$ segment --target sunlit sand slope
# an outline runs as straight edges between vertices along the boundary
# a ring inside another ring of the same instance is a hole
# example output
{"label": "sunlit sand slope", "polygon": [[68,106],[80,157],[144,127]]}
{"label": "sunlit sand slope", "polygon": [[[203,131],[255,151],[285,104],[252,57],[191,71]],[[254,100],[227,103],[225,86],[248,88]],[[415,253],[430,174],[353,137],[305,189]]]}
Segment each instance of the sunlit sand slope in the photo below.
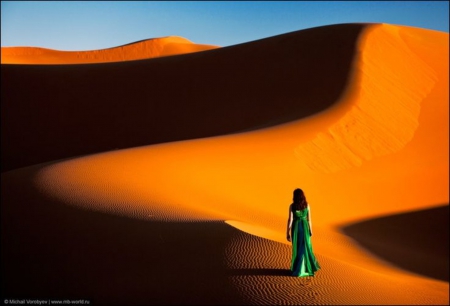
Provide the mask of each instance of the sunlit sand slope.
{"label": "sunlit sand slope", "polygon": [[[176,79],[170,84],[185,94],[186,109],[174,99],[166,107],[178,106],[165,114],[162,104],[156,110],[163,116],[176,116],[182,125],[176,125],[167,117],[158,122],[165,143],[136,147],[51,162],[50,148],[42,149],[27,135],[9,130],[10,135],[24,135],[23,147],[30,145],[45,163],[2,173],[2,247],[7,294],[34,296],[41,294],[90,297],[99,302],[123,301],[147,304],[169,303],[268,304],[431,304],[449,305],[448,266],[448,218],[441,217],[448,212],[449,160],[448,33],[399,26],[380,25],[341,25],[316,28],[213,51],[139,63],[170,68],[172,61],[208,64],[231,55],[239,62],[227,61],[236,82],[212,89],[190,87]],[[304,190],[311,207],[313,226],[313,246],[322,268],[313,279],[289,278],[290,245],[285,239],[286,220],[293,189],[298,187]],[[30,82],[40,69],[47,69],[46,78],[57,78],[49,67],[33,67],[11,66],[7,72],[11,79],[22,71]],[[143,87],[123,88],[130,96],[128,106],[156,105],[154,100],[138,98],[147,91]],[[14,160],[11,156],[21,152],[17,146],[4,161],[12,169],[33,163],[28,152]],[[137,65],[96,66],[99,74],[109,67],[139,70]],[[125,146],[118,130],[108,137],[100,127],[99,133]],[[59,156],[69,157],[79,153],[71,147],[61,151]],[[178,111],[192,118],[192,129],[181,120]],[[190,130],[169,135],[163,122],[175,129]],[[18,89],[11,90],[14,102],[21,101]],[[205,107],[202,92],[217,110]],[[35,138],[48,139],[36,125]],[[154,126],[142,122],[140,126],[151,134]],[[81,91],[90,99],[85,87],[79,86],[70,93]],[[210,134],[195,133],[210,126]],[[184,287],[179,295],[173,293],[174,287]],[[278,74],[257,78],[270,70]],[[85,139],[94,143],[95,137],[88,134]],[[34,277],[20,278],[31,270]],[[1,128],[14,126],[11,119]],[[22,105],[15,113],[27,113]],[[239,122],[240,115],[248,120],[246,124]],[[12,143],[3,142],[2,147],[11,148]],[[52,108],[58,104],[48,96]],[[252,121],[251,113],[262,116]],[[252,75],[260,82],[245,78]],[[336,44],[324,51],[331,41]],[[342,62],[344,53],[351,57]],[[99,125],[109,121],[98,119]],[[59,85],[66,91],[70,86]],[[74,69],[68,66],[60,71]]]}
{"label": "sunlit sand slope", "polygon": [[[2,65],[1,118],[2,153],[1,158],[2,171],[63,158],[143,145],[224,134],[294,120],[320,111],[335,103],[344,90],[355,53],[355,43],[363,25],[337,25],[338,31],[331,27],[304,30],[244,44],[197,53],[146,60],[104,64],[78,65]],[[23,154],[24,151],[33,151],[33,154]]]}
{"label": "sunlit sand slope", "polygon": [[185,38],[174,36],[159,38],[145,40],[113,48],[87,51],[65,51],[55,50],[37,47],[1,47],[1,64],[72,64],[93,63],[116,62],[145,59],[203,51],[218,48],[217,46],[209,45],[195,44]]}

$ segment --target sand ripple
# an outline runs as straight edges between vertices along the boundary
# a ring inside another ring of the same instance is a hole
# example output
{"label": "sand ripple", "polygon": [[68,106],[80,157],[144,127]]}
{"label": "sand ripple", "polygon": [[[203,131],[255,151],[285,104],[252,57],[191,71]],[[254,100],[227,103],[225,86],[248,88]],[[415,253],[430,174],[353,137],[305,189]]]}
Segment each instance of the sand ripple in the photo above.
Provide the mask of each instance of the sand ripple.
{"label": "sand ripple", "polygon": [[[321,266],[315,277],[301,278],[288,276],[291,252],[291,246],[244,233],[237,235],[228,243],[225,253],[228,265],[231,270],[231,280],[245,300],[252,305],[360,305],[364,304],[381,305],[407,304],[411,305],[432,304],[442,304],[442,300],[446,296],[431,282],[425,285],[414,285],[409,277],[401,278],[359,267],[350,261],[340,260],[320,253],[316,254]],[[427,293],[432,288],[424,288],[428,286],[435,287],[434,295]],[[345,258],[345,254],[341,257]]]}

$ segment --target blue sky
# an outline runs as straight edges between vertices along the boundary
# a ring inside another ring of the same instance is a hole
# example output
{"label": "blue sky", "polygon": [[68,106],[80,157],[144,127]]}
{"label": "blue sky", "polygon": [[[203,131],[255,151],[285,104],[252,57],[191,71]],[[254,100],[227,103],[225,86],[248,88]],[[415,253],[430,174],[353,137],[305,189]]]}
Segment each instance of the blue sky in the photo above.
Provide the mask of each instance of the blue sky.
{"label": "blue sky", "polygon": [[113,47],[145,39],[174,35],[184,37],[196,43],[226,46],[242,43],[298,30],[331,24],[361,22],[378,22],[417,27],[449,32],[449,1],[257,1],[94,1],[1,1],[1,46],[33,46],[61,50],[93,50]]}

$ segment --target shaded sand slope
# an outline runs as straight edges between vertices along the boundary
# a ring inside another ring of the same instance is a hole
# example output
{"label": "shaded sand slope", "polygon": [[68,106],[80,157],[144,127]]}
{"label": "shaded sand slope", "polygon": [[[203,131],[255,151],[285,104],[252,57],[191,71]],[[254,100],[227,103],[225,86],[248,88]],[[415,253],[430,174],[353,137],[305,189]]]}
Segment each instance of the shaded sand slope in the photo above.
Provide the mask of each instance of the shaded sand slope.
{"label": "shaded sand slope", "polygon": [[[1,119],[2,153],[1,159],[2,171],[58,159],[121,148],[229,133],[264,125],[283,122],[312,114],[333,105],[344,89],[355,53],[355,43],[363,25],[350,24],[304,30],[244,44],[198,53],[147,60],[104,64],[56,66],[48,65],[2,65]],[[31,150],[34,154],[22,154]]]}
{"label": "shaded sand slope", "polygon": [[1,64],[74,64],[91,63],[114,62],[126,61],[144,59],[189,53],[203,51],[217,48],[216,46],[208,45],[195,44],[185,38],[174,36],[159,38],[145,40],[113,48],[87,51],[64,51],[35,47],[1,47]]}
{"label": "shaded sand slope", "polygon": [[[356,223],[345,227],[343,232],[353,238],[367,249],[383,258],[399,266],[412,271],[449,282],[449,230],[448,226],[449,208],[448,204],[444,206],[373,219]],[[423,260],[427,258],[433,258],[433,260],[429,260],[427,264],[423,264]]]}
{"label": "shaded sand slope", "polygon": [[[448,33],[382,24],[358,27],[358,35],[352,36],[346,31],[356,25],[331,26],[288,34],[291,38],[312,33],[333,33],[332,37],[351,37],[352,55],[340,85],[333,102],[326,87],[297,87],[295,104],[286,96],[279,95],[273,105],[263,98],[283,91],[286,79],[272,82],[271,90],[249,91],[260,98],[261,108],[267,107],[266,122],[256,120],[251,124],[239,126],[237,117],[224,117],[230,130],[252,129],[242,133],[131,148],[41,164],[2,173],[2,276],[11,282],[4,289],[7,295],[86,296],[100,303],[127,300],[127,304],[156,304],[160,302],[244,304],[409,304],[449,305],[449,282],[442,277],[449,263],[442,259],[448,250],[448,232],[439,229],[448,227],[448,219],[439,218],[448,200]],[[290,246],[285,239],[285,229],[292,192],[297,186],[304,189],[311,207],[313,222],[313,245],[322,268],[313,280],[288,277]],[[292,58],[292,63],[316,68],[308,81],[337,78],[326,73],[336,60],[334,52],[321,50],[323,41],[311,34],[311,40],[302,40],[308,47],[317,46],[303,56]],[[189,58],[199,61],[214,56],[278,40],[284,41],[285,35],[255,42],[196,54],[152,60],[162,66]],[[175,285],[186,286],[183,300],[175,294],[168,296],[169,278],[179,268],[188,273],[173,279]],[[419,238],[405,240],[400,232],[384,241],[380,224],[387,228],[401,229]],[[218,109],[237,108],[225,90],[216,93]],[[206,113],[191,100],[191,119],[204,120]],[[432,237],[426,243],[419,235],[416,214],[422,214],[421,224]],[[106,283],[106,290],[98,282],[82,283],[75,289],[72,275]],[[208,118],[212,128],[219,126],[224,112]],[[44,240],[44,246],[59,245],[55,250],[37,248],[37,236]],[[243,115],[256,109],[250,104],[239,104]],[[398,263],[399,256],[415,251],[422,255],[405,257],[402,265]],[[36,275],[21,283],[20,278],[30,270]],[[312,53],[318,56],[313,64],[306,55]],[[40,274],[45,281],[35,287]],[[156,288],[146,293],[142,285]],[[447,224],[430,227],[438,220]],[[283,104],[291,108],[278,113]],[[286,57],[271,57],[273,63]],[[7,65],[12,71],[23,67]],[[246,67],[243,60],[235,69]],[[131,62],[113,65],[128,67]],[[167,142],[170,135],[161,130]],[[80,248],[76,249],[69,241],[74,241]],[[173,244],[161,243],[166,238]],[[254,130],[259,124],[267,127]],[[357,235],[348,231],[356,228]],[[118,142],[122,135],[115,133]]]}
{"label": "shaded sand slope", "polygon": [[[32,183],[24,179],[24,171],[18,169],[2,183],[2,243],[2,296],[17,299],[51,298],[56,299],[89,299],[93,305],[107,304],[116,305],[207,304],[237,304],[243,301],[237,290],[228,279],[228,270],[224,260],[224,250],[232,238],[239,232],[222,222],[149,222],[82,210],[65,205],[40,192]],[[15,203],[15,205],[5,205],[4,199],[8,199],[8,204]]]}

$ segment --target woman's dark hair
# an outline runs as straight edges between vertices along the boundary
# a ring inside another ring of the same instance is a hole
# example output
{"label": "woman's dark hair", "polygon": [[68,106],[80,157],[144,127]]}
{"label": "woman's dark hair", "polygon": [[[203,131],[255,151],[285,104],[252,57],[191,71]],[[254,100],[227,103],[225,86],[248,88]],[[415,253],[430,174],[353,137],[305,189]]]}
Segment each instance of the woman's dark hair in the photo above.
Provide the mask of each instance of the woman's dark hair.
{"label": "woman's dark hair", "polygon": [[293,209],[296,210],[300,210],[305,209],[308,205],[306,198],[303,191],[300,189],[298,188],[294,190],[293,195]]}

